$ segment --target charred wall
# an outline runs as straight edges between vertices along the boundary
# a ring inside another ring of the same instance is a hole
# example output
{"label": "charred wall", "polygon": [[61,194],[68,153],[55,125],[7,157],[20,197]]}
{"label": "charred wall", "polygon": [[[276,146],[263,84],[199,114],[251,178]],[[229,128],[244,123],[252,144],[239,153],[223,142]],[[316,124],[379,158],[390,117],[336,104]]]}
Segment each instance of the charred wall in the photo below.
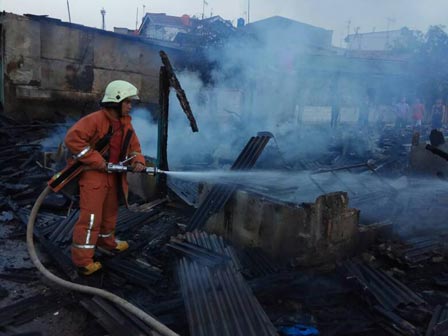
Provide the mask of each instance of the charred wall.
{"label": "charred wall", "polygon": [[261,248],[274,258],[288,258],[301,265],[310,265],[333,261],[350,255],[357,248],[359,211],[348,207],[348,195],[344,192],[332,193],[320,196],[312,203],[301,205],[296,205],[273,201],[259,195],[240,190],[235,193],[227,204],[223,211],[211,217],[206,226],[207,230],[224,236],[240,246],[253,246]]}
{"label": "charred wall", "polygon": [[[123,35],[39,16],[19,16],[3,12],[0,16],[0,24],[3,28],[4,36],[4,57],[3,86],[5,94],[3,113],[7,116],[18,120],[47,119],[88,113],[97,108],[104,87],[112,80],[118,79],[127,80],[133,83],[140,89],[142,102],[148,104],[156,104],[158,100],[158,79],[161,62],[158,51],[165,48],[146,41],[139,37]],[[179,54],[175,49],[167,51],[175,62]]]}

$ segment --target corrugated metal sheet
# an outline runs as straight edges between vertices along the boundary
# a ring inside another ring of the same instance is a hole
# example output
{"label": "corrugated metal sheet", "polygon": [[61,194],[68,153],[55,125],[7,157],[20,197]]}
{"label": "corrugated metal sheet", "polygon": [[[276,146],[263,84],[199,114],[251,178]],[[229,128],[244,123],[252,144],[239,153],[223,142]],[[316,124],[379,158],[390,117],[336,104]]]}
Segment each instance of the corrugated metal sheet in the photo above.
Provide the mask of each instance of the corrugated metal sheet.
{"label": "corrugated metal sheet", "polygon": [[143,336],[147,335],[150,336],[154,335],[151,329],[140,320],[128,312],[116,306],[108,301],[97,296],[92,299],[82,299],[80,303],[89,313],[96,317],[98,323],[113,336],[131,335],[139,336]]}
{"label": "corrugated metal sheet", "polygon": [[448,334],[448,305],[438,305],[435,310],[433,314],[430,322],[427,329],[425,336],[440,336]]}
{"label": "corrugated metal sheet", "polygon": [[222,238],[215,235],[209,235],[203,232],[187,233],[187,241],[220,254],[226,255],[232,259],[232,263],[225,263],[218,266],[205,266],[187,257],[182,258],[179,262],[177,269],[188,320],[191,335],[202,336],[224,335],[229,336],[248,336],[277,335],[276,330],[240,273],[236,270],[240,267],[233,249],[225,245]]}
{"label": "corrugated metal sheet", "polygon": [[[205,224],[208,218],[215,213],[221,210],[236,189],[236,186],[228,185],[215,185],[209,193],[199,208],[194,213],[187,226],[187,230],[191,231],[202,228]],[[259,157],[267,144],[272,137],[271,133],[260,133],[256,136],[251,138],[233,164],[230,170],[247,170],[253,167]]]}
{"label": "corrugated metal sheet", "polygon": [[356,263],[349,261],[344,264],[350,275],[356,278],[365,290],[369,291],[384,308],[391,311],[395,309],[409,305],[416,307],[420,305],[426,306],[426,302],[417,294],[405,285],[383,271],[375,269],[368,265]]}

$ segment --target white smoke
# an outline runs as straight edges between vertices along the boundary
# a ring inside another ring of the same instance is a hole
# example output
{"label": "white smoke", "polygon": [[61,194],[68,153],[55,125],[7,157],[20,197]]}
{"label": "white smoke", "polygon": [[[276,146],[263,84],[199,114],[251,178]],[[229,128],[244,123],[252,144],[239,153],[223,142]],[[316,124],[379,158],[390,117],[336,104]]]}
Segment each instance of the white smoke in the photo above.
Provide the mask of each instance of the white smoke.
{"label": "white smoke", "polygon": [[144,108],[137,107],[133,109],[131,113],[132,119],[132,124],[141,144],[143,154],[152,158],[156,158],[157,154],[157,137],[158,131],[157,124],[152,120],[150,111]]}

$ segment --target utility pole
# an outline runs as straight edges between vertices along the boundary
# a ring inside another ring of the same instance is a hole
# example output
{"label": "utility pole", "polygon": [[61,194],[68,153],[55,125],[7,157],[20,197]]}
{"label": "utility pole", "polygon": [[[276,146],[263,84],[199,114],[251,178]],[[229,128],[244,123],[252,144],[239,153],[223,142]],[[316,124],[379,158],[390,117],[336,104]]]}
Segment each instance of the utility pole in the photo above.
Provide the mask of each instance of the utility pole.
{"label": "utility pole", "polygon": [[102,28],[103,30],[107,29],[105,27],[105,16],[106,12],[104,8],[102,8],[102,10],[100,12],[102,16]]}
{"label": "utility pole", "polygon": [[146,13],[146,5],[143,4],[142,7],[142,24],[144,19],[145,19]]}
{"label": "utility pole", "polygon": [[209,4],[204,0],[203,0],[203,4],[202,15],[202,21],[204,19],[205,11],[205,6]]}
{"label": "utility pole", "polygon": [[250,23],[250,0],[248,0],[248,4],[247,15],[247,23]]}
{"label": "utility pole", "polygon": [[351,24],[351,20],[350,19],[346,22],[347,24],[347,33],[345,41],[346,41],[346,48],[350,50],[351,48],[352,42],[351,42],[349,37],[350,33]]}
{"label": "utility pole", "polygon": [[389,31],[391,26],[391,24],[395,22],[395,18],[389,17],[386,18],[387,22],[387,26],[386,31]]}
{"label": "utility pole", "polygon": [[69,0],[67,0],[67,5],[68,15],[69,21],[71,24],[71,18],[70,9]]}
{"label": "utility pole", "polygon": [[138,28],[138,6],[136,12],[136,17],[135,30],[139,29]]}
{"label": "utility pole", "polygon": [[390,45],[389,44],[390,34],[389,32],[391,27],[391,24],[395,22],[395,18],[389,17],[386,18],[387,22],[386,33],[387,34],[386,37],[386,46]]}

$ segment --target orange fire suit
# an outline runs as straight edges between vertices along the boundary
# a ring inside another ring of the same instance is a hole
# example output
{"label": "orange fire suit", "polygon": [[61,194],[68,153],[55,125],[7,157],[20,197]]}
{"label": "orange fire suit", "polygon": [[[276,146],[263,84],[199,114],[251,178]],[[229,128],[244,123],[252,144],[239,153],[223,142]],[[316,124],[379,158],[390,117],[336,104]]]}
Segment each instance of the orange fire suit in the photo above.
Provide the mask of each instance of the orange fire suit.
{"label": "orange fire suit", "polygon": [[[84,164],[85,168],[81,174],[79,182],[80,192],[80,213],[79,218],[74,227],[71,252],[73,263],[80,268],[92,263],[96,245],[109,250],[115,249],[116,245],[114,233],[117,217],[120,193],[127,206],[128,185],[125,173],[108,173],[98,169],[104,165],[105,159],[95,148],[95,144],[109,132],[113,117],[104,109],[103,109],[85,116],[70,128],[65,138],[65,144],[73,155],[73,160],[78,160]],[[127,147],[122,149],[119,157],[123,158],[135,155],[130,164],[138,162],[145,164],[139,141],[133,129],[130,116],[125,116],[120,118],[124,138],[129,131],[133,131]]]}

